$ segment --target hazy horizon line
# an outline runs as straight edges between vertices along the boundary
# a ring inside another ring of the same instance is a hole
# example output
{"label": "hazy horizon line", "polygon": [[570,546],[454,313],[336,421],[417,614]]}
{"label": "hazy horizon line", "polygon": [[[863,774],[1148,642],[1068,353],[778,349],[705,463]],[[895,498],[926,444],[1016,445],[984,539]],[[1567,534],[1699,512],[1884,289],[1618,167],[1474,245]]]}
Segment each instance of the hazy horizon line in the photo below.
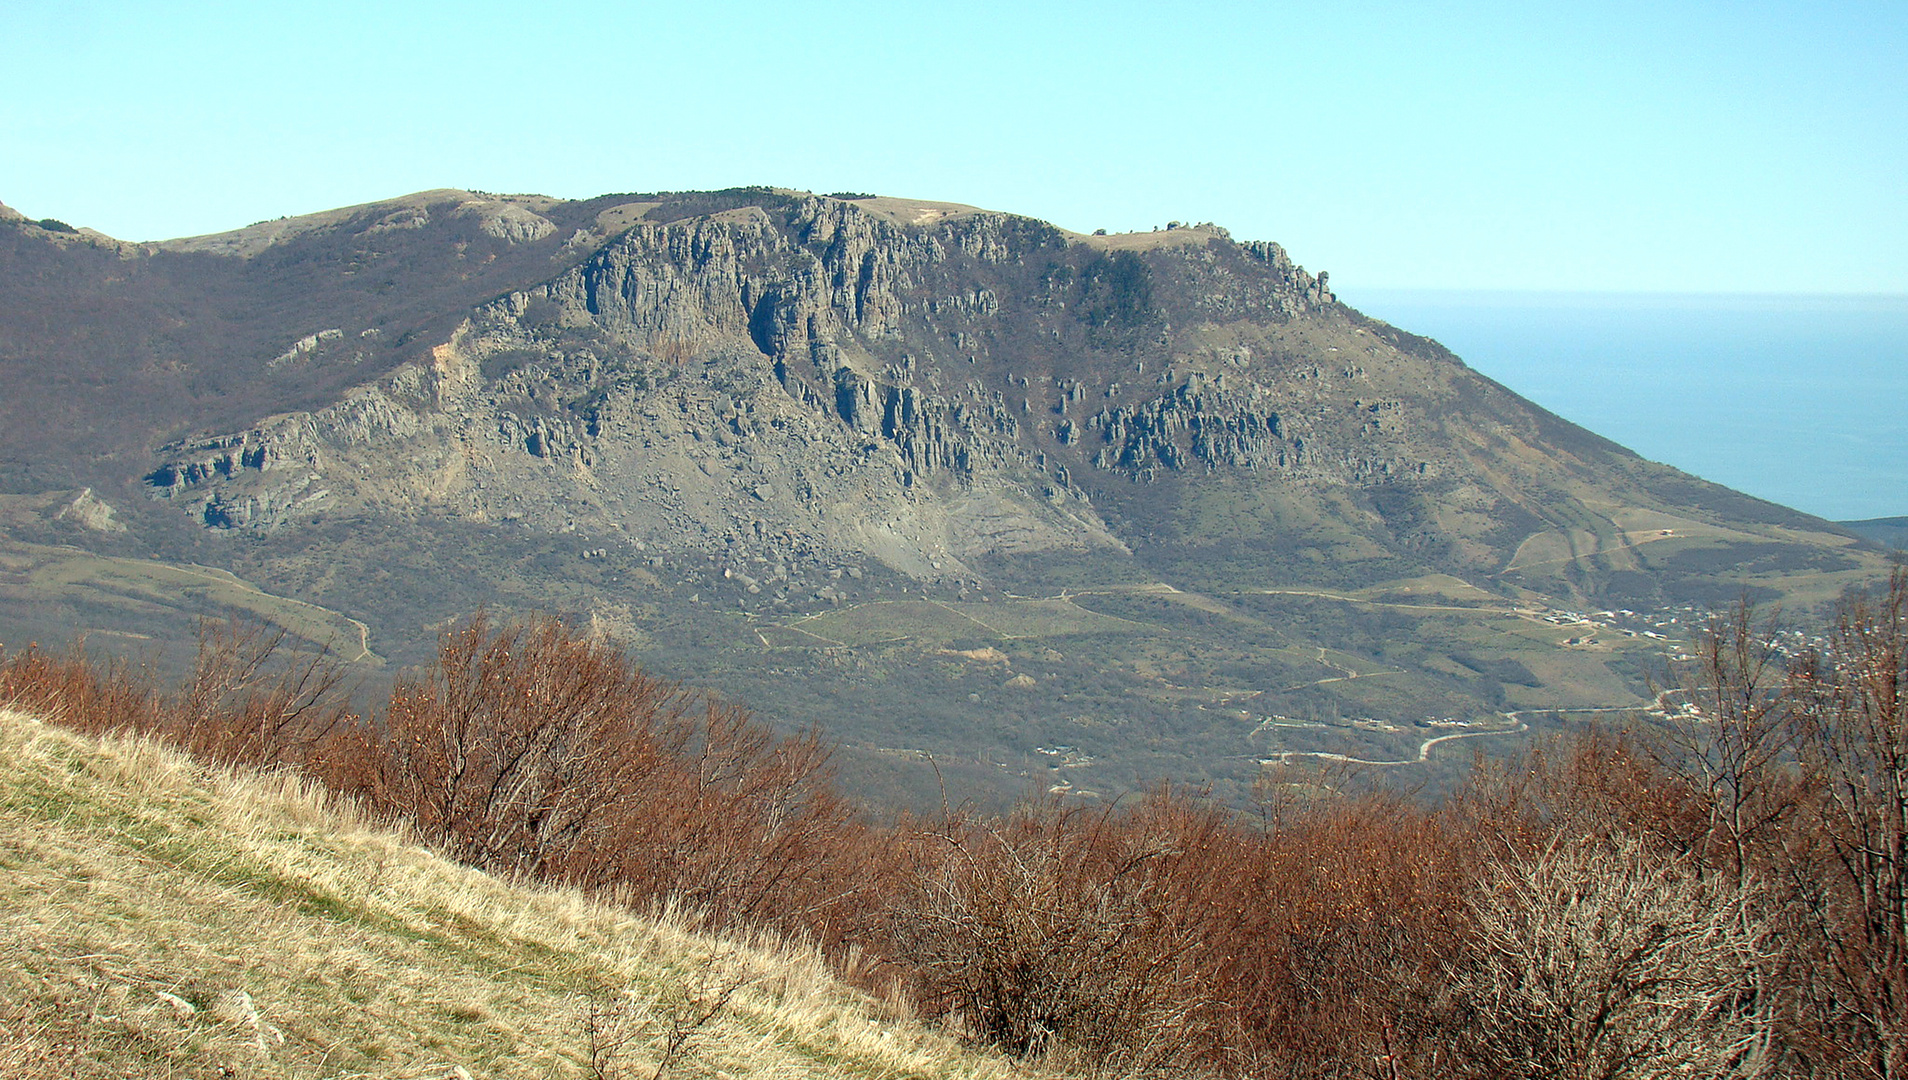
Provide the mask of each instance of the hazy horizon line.
{"label": "hazy horizon line", "polygon": [[1333,291],[1342,302],[1359,298],[1415,298],[1449,300],[1539,302],[1626,302],[1667,300],[1751,303],[1776,302],[1865,303],[1908,306],[1908,290],[1851,292],[1831,291],[1731,289],[1659,289],[1527,288],[1476,286],[1425,286],[1395,285],[1346,287],[1335,282]]}

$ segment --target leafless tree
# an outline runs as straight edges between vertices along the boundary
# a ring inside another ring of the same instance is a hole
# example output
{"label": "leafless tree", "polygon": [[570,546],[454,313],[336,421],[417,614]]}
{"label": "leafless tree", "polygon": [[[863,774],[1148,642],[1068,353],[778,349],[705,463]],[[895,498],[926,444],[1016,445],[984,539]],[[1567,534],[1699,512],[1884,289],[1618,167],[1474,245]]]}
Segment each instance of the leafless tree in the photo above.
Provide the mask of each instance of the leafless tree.
{"label": "leafless tree", "polygon": [[1701,823],[1701,832],[1687,838],[1699,857],[1742,881],[1753,875],[1758,864],[1765,865],[1781,842],[1781,830],[1798,807],[1804,782],[1793,762],[1794,731],[1785,690],[1786,661],[1776,643],[1779,628],[1776,616],[1762,617],[1744,600],[1709,619],[1690,644],[1694,660],[1682,674],[1682,686],[1668,697],[1683,701],[1658,730],[1657,751],[1665,773],[1686,789],[1689,813]]}
{"label": "leafless tree", "polygon": [[1796,880],[1808,922],[1824,947],[1826,991],[1819,1020],[1826,1035],[1845,1030],[1855,1052],[1843,1055],[1843,1066],[1853,1075],[1895,1080],[1908,1076],[1908,570],[1897,566],[1880,598],[1857,594],[1842,600],[1827,647],[1803,658],[1792,673],[1791,686],[1801,756],[1820,785],[1820,814],[1809,836],[1816,843],[1815,857],[1798,860]]}
{"label": "leafless tree", "polygon": [[313,748],[327,741],[341,726],[356,723],[345,688],[346,668],[328,651],[299,653],[288,647],[287,631],[260,620],[238,617],[200,622],[196,661],[192,673],[179,690],[162,701],[160,722],[164,735],[193,753],[216,760],[268,766],[306,763]]}

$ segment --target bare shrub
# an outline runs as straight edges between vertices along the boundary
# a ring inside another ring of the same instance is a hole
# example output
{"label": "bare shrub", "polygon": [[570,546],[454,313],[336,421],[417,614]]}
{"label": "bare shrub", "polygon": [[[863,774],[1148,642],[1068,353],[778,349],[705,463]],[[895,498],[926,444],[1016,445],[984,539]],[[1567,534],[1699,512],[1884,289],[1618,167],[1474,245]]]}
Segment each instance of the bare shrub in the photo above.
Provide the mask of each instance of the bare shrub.
{"label": "bare shrub", "polygon": [[0,703],[90,734],[121,730],[147,731],[158,725],[159,699],[151,672],[118,660],[101,663],[87,654],[83,639],[74,643],[65,655],[54,655],[33,644],[0,662]]}
{"label": "bare shrub", "polygon": [[1460,898],[1468,881],[1470,840],[1444,818],[1392,796],[1331,799],[1286,815],[1277,829],[1262,833],[1231,832],[1230,847],[1209,859],[1206,873],[1223,886],[1211,908],[1208,952],[1216,993],[1225,1003],[1223,1050],[1212,1062],[1231,1074],[1300,1077],[1368,1077],[1379,1062],[1433,1075],[1443,1072],[1443,1052],[1461,1018],[1450,1015],[1443,991],[1447,963],[1469,943],[1469,921]]}
{"label": "bare shrub", "polygon": [[[1396,796],[1300,798],[1295,787],[1267,788],[1256,825],[1167,792],[1115,809],[1037,802],[1002,820],[950,815],[934,826],[871,827],[833,788],[827,747],[815,733],[780,736],[738,707],[645,675],[618,650],[547,617],[500,625],[481,615],[441,635],[436,663],[395,688],[384,716],[366,724],[345,710],[336,664],[287,649],[282,634],[252,625],[206,624],[194,675],[170,693],[135,666],[28,648],[0,661],[0,700],[78,729],[147,731],[215,760],[300,768],[479,866],[677,908],[705,927],[770,926],[814,941],[871,987],[901,984],[920,1008],[1018,1056],[1095,1071],[1186,1070],[1313,1079],[1411,1075],[1613,1077],[1675,1072],[1748,1076],[1779,1066],[1798,1076],[1908,1078],[1908,574],[1896,573],[1885,598],[1849,597],[1827,645],[1778,677],[1764,625],[1740,606],[1709,624],[1686,682],[1698,708],[1670,719],[1666,738],[1594,729],[1479,768],[1460,796],[1435,811]],[[676,1063],[706,994],[688,995],[679,1016],[602,1004],[583,1018],[610,1072],[628,1034]]]}
{"label": "bare shrub", "polygon": [[1770,924],[1751,917],[1753,895],[1719,875],[1702,875],[1685,859],[1631,837],[1563,838],[1532,856],[1493,863],[1466,899],[1480,935],[1480,948],[1453,981],[1454,996],[1472,1013],[1465,1041],[1480,1074],[1605,1080],[1678,1074],[1723,1077],[1764,1075],[1771,1063],[1767,1045],[1774,1024],[1767,1002],[1756,997],[1759,969],[1768,961]]}
{"label": "bare shrub", "polygon": [[734,952],[717,948],[704,953],[699,960],[668,981],[659,994],[639,994],[631,990],[609,999],[592,998],[583,1006],[581,1020],[592,1080],[616,1080],[629,1074],[627,1058],[631,1046],[642,1045],[654,1052],[649,1080],[663,1080],[694,1048],[703,1031],[727,1012],[733,997],[755,979]]}
{"label": "bare shrub", "polygon": [[893,910],[894,949],[912,962],[918,999],[926,1013],[957,1018],[980,1040],[1021,1057],[1055,1053],[1099,1068],[1140,1069],[1193,1059],[1212,1001],[1200,971],[1205,953],[1195,902],[1198,891],[1186,877],[1218,827],[1216,816],[1160,811],[1123,820],[1110,809],[1090,811],[1047,803],[1023,808],[1006,821],[989,824],[952,820],[920,835],[922,868]]}
{"label": "bare shrub", "polygon": [[477,865],[535,876],[547,875],[558,861],[575,859],[581,851],[600,852],[616,819],[636,813],[648,779],[683,744],[685,697],[677,688],[631,671],[619,654],[570,632],[553,618],[496,628],[482,615],[441,636],[436,663],[427,673],[395,687],[384,720],[384,743],[372,794],[375,804],[408,816],[423,834]]}
{"label": "bare shrub", "polygon": [[201,620],[194,673],[178,689],[163,693],[152,670],[117,659],[101,661],[88,655],[82,640],[60,657],[31,646],[0,663],[0,700],[77,730],[96,734],[121,730],[159,736],[207,760],[250,765],[304,764],[313,748],[358,719],[349,711],[343,688],[344,668],[326,653],[295,655],[286,646],[286,632],[254,619]]}
{"label": "bare shrub", "polygon": [[355,725],[359,719],[350,711],[345,690],[343,665],[327,652],[293,656],[286,647],[286,631],[255,619],[202,620],[193,672],[179,691],[162,699],[158,724],[161,734],[191,753],[211,760],[266,766],[306,764],[316,748],[342,726]]}
{"label": "bare shrub", "polygon": [[1708,811],[1691,793],[1691,784],[1664,767],[1664,754],[1628,731],[1594,725],[1531,746],[1520,754],[1497,761],[1479,759],[1450,806],[1458,819],[1497,855],[1530,853],[1552,842],[1557,836],[1606,837],[1620,834],[1644,837],[1683,851],[1700,846]]}
{"label": "bare shrub", "polygon": [[886,953],[912,973],[914,997],[923,1012],[957,1019],[977,1038],[1019,1055],[1054,1054],[1072,1066],[1112,1072],[1175,1067],[1233,1076],[1364,1077],[1376,1066],[1437,1072],[1460,1024],[1444,989],[1450,965],[1471,940],[1465,905],[1470,842],[1443,818],[1390,797],[1329,800],[1264,816],[1265,829],[1244,829],[1231,814],[1161,793],[1129,809],[1088,810],[1047,801],[1026,805],[1005,821],[957,819],[918,833],[911,847],[913,875],[893,907]]}
{"label": "bare shrub", "polygon": [[850,876],[842,860],[855,850],[851,808],[835,793],[828,765],[830,752],[815,732],[781,738],[739,706],[706,702],[683,718],[682,742],[676,743],[668,768],[655,775],[644,812],[623,817],[610,840],[618,857],[603,864],[598,872],[655,897],[665,896],[716,925],[772,924],[830,939],[830,924],[867,879]]}
{"label": "bare shrub", "polygon": [[835,793],[828,768],[829,750],[815,733],[780,737],[741,707],[701,698],[633,666],[621,652],[547,616],[501,626],[480,615],[441,636],[437,662],[425,673],[395,687],[377,745],[368,752],[377,772],[358,781],[374,805],[413,821],[423,834],[479,866],[597,889],[614,888],[635,901],[670,901],[718,926],[755,923],[809,931],[841,916],[854,890],[837,871],[841,853],[855,849],[849,806]]}

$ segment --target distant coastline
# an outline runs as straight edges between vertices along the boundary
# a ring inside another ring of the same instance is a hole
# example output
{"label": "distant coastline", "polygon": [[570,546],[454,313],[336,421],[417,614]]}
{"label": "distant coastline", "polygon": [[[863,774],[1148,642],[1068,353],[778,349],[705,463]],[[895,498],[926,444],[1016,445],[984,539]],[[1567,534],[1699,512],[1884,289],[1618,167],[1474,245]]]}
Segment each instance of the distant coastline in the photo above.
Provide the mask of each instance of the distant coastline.
{"label": "distant coastline", "polygon": [[1360,289],[1335,282],[1341,300],[1378,319],[1440,341],[1476,369],[1559,414],[1644,455],[1757,496],[1840,522],[1874,521],[1908,513],[1908,365],[1908,294],[1739,294]]}

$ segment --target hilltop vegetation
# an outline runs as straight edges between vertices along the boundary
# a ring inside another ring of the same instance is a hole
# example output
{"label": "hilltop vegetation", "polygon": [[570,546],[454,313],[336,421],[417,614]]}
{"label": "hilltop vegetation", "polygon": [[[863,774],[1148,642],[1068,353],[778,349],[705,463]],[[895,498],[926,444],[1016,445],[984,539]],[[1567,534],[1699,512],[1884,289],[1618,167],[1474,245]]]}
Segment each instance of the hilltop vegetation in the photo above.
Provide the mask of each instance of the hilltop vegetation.
{"label": "hilltop vegetation", "polygon": [[[324,662],[274,662],[268,636],[213,629],[193,680],[162,693],[130,670],[26,649],[0,664],[0,698],[73,727],[157,736],[220,762],[290,769],[486,872],[570,885],[732,934],[771,930],[808,940],[849,979],[975,1043],[1045,1067],[1102,1075],[1572,1077],[1902,1077],[1908,1056],[1908,570],[1897,570],[1883,595],[1844,597],[1831,634],[1788,657],[1746,606],[1711,621],[1695,641],[1676,706],[1627,730],[1595,732],[1489,767],[1437,807],[1357,791],[1348,775],[1286,767],[1268,773],[1248,814],[1173,789],[1098,808],[1039,798],[1002,817],[952,807],[934,818],[876,822],[834,792],[816,739],[775,735],[741,711],[646,676],[614,648],[550,619],[499,625],[479,617],[441,635],[436,665],[404,680],[375,717],[348,711]],[[85,795],[95,772],[211,776],[145,748],[164,770],[98,766],[72,738],[16,727],[10,755],[27,764],[8,793],[9,858],[29,868],[105,829],[108,853],[202,874],[235,904],[273,903],[278,917],[335,922],[346,935],[387,928],[450,959],[410,995],[494,974],[487,995],[593,992],[566,948],[519,963],[501,955],[545,931],[503,929],[408,890],[366,915],[385,878],[423,857],[391,854],[374,871],[296,870],[365,844],[352,821],[295,826],[268,815],[238,825],[155,781]],[[32,870],[59,896],[117,896],[113,925],[135,948],[75,941],[34,952],[15,993],[23,1033],[73,1019],[45,1002],[117,993],[110,1015],[144,1017],[182,1062],[237,1030],[268,1062],[294,1021],[237,1008],[218,979],[181,994],[178,969],[109,960],[148,954],[142,915],[109,873]],[[683,1068],[733,1073],[719,1024],[697,1055],[668,1056],[684,1016],[794,1031],[772,1011],[749,1020],[762,977],[688,963],[691,987],[668,999],[668,977],[613,968],[607,1004],[591,999],[588,1031],[640,1031],[619,1044]],[[554,1027],[450,1010],[475,1061],[498,1029],[568,1069],[580,1060]],[[993,1065],[861,1063],[854,1053],[795,1049],[789,1066],[888,1075]],[[19,941],[52,934],[61,906],[22,902]],[[264,844],[256,852],[200,851],[199,826]],[[664,931],[627,922],[598,940],[609,950]],[[225,1010],[227,1028],[189,1029],[202,1008]],[[909,1034],[914,1054],[941,1044]]]}

